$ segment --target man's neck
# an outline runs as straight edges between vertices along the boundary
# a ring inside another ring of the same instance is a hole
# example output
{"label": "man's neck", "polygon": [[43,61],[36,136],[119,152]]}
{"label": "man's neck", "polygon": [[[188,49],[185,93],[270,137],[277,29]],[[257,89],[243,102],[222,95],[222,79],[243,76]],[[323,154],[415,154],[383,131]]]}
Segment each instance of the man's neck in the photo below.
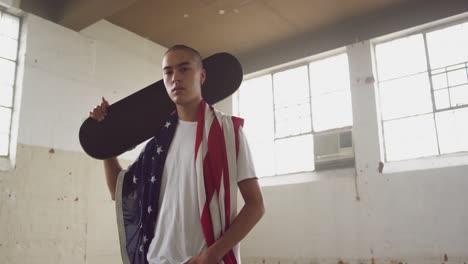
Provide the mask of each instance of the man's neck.
{"label": "man's neck", "polygon": [[200,105],[201,99],[198,101],[194,101],[193,103],[181,105],[176,105],[177,112],[179,120],[191,122],[194,122],[198,120],[198,112]]}

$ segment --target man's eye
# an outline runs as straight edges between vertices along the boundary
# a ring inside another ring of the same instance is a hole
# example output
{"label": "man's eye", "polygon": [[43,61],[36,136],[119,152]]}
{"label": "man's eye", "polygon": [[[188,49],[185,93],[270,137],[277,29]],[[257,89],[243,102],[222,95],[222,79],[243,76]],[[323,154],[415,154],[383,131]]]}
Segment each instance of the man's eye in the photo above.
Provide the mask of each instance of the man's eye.
{"label": "man's eye", "polygon": [[172,71],[167,71],[163,73],[166,75],[171,75],[172,73]]}

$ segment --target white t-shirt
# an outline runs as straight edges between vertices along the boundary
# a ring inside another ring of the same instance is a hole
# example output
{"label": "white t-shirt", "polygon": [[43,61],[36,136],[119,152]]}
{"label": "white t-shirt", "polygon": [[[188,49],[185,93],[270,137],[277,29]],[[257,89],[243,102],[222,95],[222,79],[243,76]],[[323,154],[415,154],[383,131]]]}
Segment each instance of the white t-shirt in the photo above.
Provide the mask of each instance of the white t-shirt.
{"label": "white t-shirt", "polygon": [[[194,156],[194,147],[196,135],[197,122],[179,121],[178,126],[168,152],[161,182],[161,197],[159,203],[159,215],[156,224],[154,237],[149,247],[147,257],[149,264],[176,264],[188,262],[193,256],[197,256],[206,248],[206,244],[202,229],[200,211],[198,207],[198,191],[196,179]],[[254,168],[247,142],[241,128],[239,134],[238,181],[256,177]]]}

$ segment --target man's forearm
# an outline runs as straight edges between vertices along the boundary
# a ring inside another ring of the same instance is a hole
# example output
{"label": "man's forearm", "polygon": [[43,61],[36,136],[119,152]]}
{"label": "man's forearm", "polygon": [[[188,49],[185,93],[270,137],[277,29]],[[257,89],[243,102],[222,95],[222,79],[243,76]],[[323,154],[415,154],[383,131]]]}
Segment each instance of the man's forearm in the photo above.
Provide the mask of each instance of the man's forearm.
{"label": "man's forearm", "polygon": [[105,169],[106,180],[109,190],[111,194],[112,200],[115,200],[115,194],[117,178],[118,175],[122,169],[119,163],[117,158],[114,158],[116,157],[104,160],[104,171]]}
{"label": "man's forearm", "polygon": [[256,225],[263,215],[265,210],[262,202],[261,201],[257,203],[246,203],[241,210],[238,215],[234,220],[228,230],[212,245],[208,248],[206,254],[211,255],[219,262],[225,254],[243,239],[253,228]]}

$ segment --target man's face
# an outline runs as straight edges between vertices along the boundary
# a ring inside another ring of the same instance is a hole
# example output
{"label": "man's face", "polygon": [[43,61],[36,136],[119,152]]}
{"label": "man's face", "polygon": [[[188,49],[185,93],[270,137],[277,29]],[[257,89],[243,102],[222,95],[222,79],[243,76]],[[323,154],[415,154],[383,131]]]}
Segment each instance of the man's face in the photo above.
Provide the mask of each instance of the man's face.
{"label": "man's face", "polygon": [[165,55],[162,65],[163,69],[163,78],[167,93],[173,102],[178,105],[184,105],[196,102],[198,103],[201,99],[201,86],[205,79],[205,72],[196,61],[194,56],[190,51],[184,50],[174,50]]}

